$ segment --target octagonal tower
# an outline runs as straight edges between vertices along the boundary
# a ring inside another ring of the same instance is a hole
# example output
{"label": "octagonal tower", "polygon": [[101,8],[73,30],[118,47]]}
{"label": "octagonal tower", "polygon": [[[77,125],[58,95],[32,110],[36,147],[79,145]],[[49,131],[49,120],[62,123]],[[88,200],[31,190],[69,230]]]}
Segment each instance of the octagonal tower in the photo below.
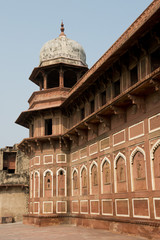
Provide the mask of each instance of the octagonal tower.
{"label": "octagonal tower", "polygon": [[15,122],[29,129],[29,138],[24,139],[18,146],[29,155],[30,161],[30,186],[29,209],[28,219],[33,215],[47,215],[51,216],[59,214],[67,214],[69,208],[67,200],[69,191],[67,185],[69,186],[69,171],[68,167],[69,157],[69,140],[61,137],[70,126],[68,114],[65,110],[61,108],[61,105],[68,96],[71,89],[88,69],[86,62],[86,55],[81,45],[75,41],[68,39],[64,33],[64,26],[62,21],[61,26],[61,32],[58,38],[51,40],[44,44],[40,52],[40,63],[38,67],[34,68],[29,79],[37,85],[39,86],[40,90],[33,93],[29,100],[29,109],[21,114]]}

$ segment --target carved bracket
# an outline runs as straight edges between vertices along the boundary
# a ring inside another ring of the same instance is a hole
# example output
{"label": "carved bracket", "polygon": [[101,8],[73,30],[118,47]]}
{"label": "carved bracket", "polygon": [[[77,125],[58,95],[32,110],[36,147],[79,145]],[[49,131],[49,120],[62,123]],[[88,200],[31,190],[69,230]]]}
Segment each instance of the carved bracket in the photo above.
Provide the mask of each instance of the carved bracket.
{"label": "carved bracket", "polygon": [[123,108],[115,106],[111,106],[111,108],[114,112],[114,114],[119,116],[120,119],[122,117],[125,116],[125,110]]}
{"label": "carved bracket", "polygon": [[132,104],[133,104],[137,105],[138,109],[141,109],[143,113],[144,113],[146,109],[145,108],[145,102],[143,97],[133,95],[129,94],[128,96],[130,100],[131,98]]}
{"label": "carved bracket", "polygon": [[151,79],[150,82],[153,86],[154,84],[155,90],[155,91],[159,91],[160,89],[160,83],[154,79]]}
{"label": "carved bracket", "polygon": [[87,126],[89,131],[90,130],[91,130],[93,134],[94,132],[97,136],[98,134],[98,128],[97,124],[91,123],[85,123],[85,126]]}
{"label": "carved bracket", "polygon": [[74,134],[67,134],[67,135],[71,141],[77,145],[78,145],[78,136]]}
{"label": "carved bracket", "polygon": [[40,148],[41,152],[43,151],[43,145],[40,141],[36,140],[36,143],[39,148]]}
{"label": "carved bracket", "polygon": [[103,115],[96,115],[96,118],[99,119],[100,123],[103,123],[103,126],[109,129],[108,130],[112,129],[111,128],[111,119]]}
{"label": "carved bracket", "polygon": [[87,139],[87,131],[82,129],[75,129],[76,133],[77,131],[78,137],[79,135],[81,139],[86,141]]}

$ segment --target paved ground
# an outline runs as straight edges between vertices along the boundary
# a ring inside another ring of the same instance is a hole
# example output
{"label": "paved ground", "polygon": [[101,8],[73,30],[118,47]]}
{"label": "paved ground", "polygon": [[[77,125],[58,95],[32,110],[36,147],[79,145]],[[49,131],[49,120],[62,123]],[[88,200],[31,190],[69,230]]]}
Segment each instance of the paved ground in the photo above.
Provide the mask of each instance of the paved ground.
{"label": "paved ground", "polygon": [[24,225],[21,223],[13,223],[11,224],[1,224],[0,227],[0,240],[63,240],[61,239],[70,240],[145,240],[145,238],[117,234],[109,232],[105,230],[91,229],[82,227],[78,227],[71,225],[61,225],[57,226],[41,227],[36,227],[28,225]]}

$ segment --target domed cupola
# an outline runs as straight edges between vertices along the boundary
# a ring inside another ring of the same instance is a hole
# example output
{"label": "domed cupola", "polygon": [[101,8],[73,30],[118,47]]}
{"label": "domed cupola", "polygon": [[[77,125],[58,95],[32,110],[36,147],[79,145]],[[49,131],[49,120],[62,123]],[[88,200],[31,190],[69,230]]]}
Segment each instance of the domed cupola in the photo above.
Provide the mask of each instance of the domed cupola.
{"label": "domed cupola", "polygon": [[66,37],[66,35],[64,33],[64,26],[62,21],[61,26],[61,32],[58,38],[53,39],[44,44],[40,51],[40,66],[46,66],[54,64],[61,63],[72,65],[87,67],[86,60],[86,55],[83,48],[82,47],[79,43]]}

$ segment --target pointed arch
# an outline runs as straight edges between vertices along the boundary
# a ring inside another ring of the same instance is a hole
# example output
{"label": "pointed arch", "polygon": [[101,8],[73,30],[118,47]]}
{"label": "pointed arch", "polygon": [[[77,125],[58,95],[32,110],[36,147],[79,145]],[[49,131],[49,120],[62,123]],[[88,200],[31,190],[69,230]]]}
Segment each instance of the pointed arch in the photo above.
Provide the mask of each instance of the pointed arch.
{"label": "pointed arch", "polygon": [[[160,139],[158,139],[154,145],[152,147],[150,151],[151,171],[152,185],[152,189],[155,190],[160,190],[160,161],[159,156],[158,156],[157,156],[157,152],[159,152],[160,144]],[[160,155],[160,153],[158,153],[158,155]]]}
{"label": "pointed arch", "polygon": [[[145,151],[140,147],[138,146],[131,152],[130,157],[130,166],[131,184],[131,191],[144,190],[148,189],[147,180],[146,162],[146,156]],[[143,158],[142,159],[141,153],[143,156]],[[137,154],[139,155],[141,156],[137,156]],[[140,154],[138,154],[139,152]]]}
{"label": "pointed arch", "polygon": [[117,162],[120,157],[122,157],[124,159],[125,163],[126,166],[126,158],[124,154],[120,152],[116,155],[116,156],[114,160],[114,167],[116,170],[117,164]]}
{"label": "pointed arch", "polygon": [[[89,173],[90,171],[90,194],[96,193],[94,192],[97,190],[98,186],[98,165],[96,161],[94,160],[93,160],[90,166]],[[95,168],[94,173],[92,176],[92,172],[95,165],[96,169]]]}
{"label": "pointed arch", "polygon": [[[59,168],[56,173],[56,194],[57,196],[61,195],[60,187],[60,184],[63,184],[64,189],[61,189],[64,193],[64,196],[67,196],[67,181],[66,170],[63,168]],[[63,179],[62,180],[64,181],[60,181],[59,176],[63,176]]]}
{"label": "pointed arch", "polygon": [[[83,164],[80,170],[80,195],[86,195],[87,193],[87,185],[88,187],[87,181],[88,183],[87,179],[87,175],[88,175],[87,171],[87,167]],[[81,176],[83,175],[82,174],[84,170],[86,172],[86,176]],[[83,185],[84,184],[85,184],[84,188]],[[83,179],[81,178],[83,177]],[[83,180],[83,184],[82,183]],[[82,189],[83,188],[85,189]]]}
{"label": "pointed arch", "polygon": [[109,173],[107,173],[109,177],[111,183],[111,164],[110,160],[106,157],[105,156],[101,163],[101,193],[103,194],[105,189],[103,188],[106,188],[107,193],[109,191],[110,193],[111,189],[109,185],[109,184],[108,182],[108,186],[104,186],[105,182],[104,184],[104,174],[103,170],[105,163],[108,163],[109,165],[109,170],[108,168]]}
{"label": "pointed arch", "polygon": [[[74,196],[76,194],[75,191],[78,192],[76,191],[78,187],[78,169],[74,167],[72,171],[71,176],[72,190],[72,196]],[[74,176],[76,173],[76,177]]]}
{"label": "pointed arch", "polygon": [[53,196],[53,174],[52,170],[48,169],[44,171],[43,174],[43,197],[45,197],[45,189],[46,191],[45,184],[46,186],[45,181],[45,180],[47,173],[50,173],[51,177],[51,192],[50,190],[52,198]]}
{"label": "pointed arch", "polygon": [[[34,173],[34,199],[37,195],[37,197],[40,197],[40,174],[38,170],[35,170]],[[36,179],[36,173],[38,177]]]}
{"label": "pointed arch", "polygon": [[[128,191],[127,171],[126,162],[126,158],[124,154],[120,152],[119,151],[114,160],[114,185],[116,194],[118,192],[124,192]],[[117,164],[120,159],[122,159],[122,163],[120,167],[120,171],[118,168],[117,170]],[[124,165],[123,163],[124,160]]]}
{"label": "pointed arch", "polygon": [[137,146],[132,152],[130,156],[130,163],[133,164],[133,161],[134,157],[138,151],[139,152],[142,153],[144,157],[145,162],[146,160],[146,156],[145,152],[141,147]]}

